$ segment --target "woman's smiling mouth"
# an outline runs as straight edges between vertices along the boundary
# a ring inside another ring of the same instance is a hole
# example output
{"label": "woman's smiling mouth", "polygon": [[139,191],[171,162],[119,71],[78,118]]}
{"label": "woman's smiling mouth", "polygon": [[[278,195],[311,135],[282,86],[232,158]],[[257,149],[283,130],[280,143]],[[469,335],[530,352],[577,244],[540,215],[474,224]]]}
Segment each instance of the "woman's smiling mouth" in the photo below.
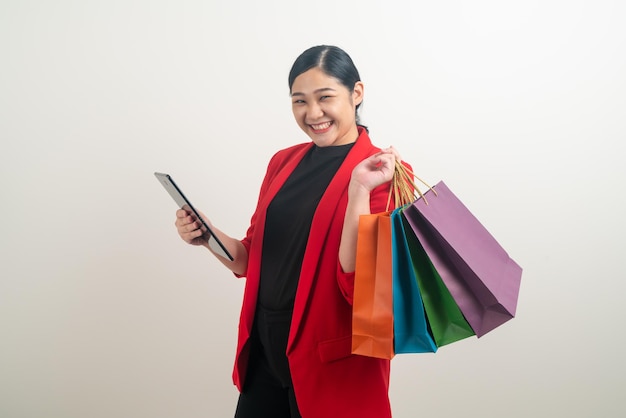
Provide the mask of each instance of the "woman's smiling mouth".
{"label": "woman's smiling mouth", "polygon": [[334,123],[331,121],[330,121],[318,124],[310,124],[311,129],[316,133],[323,133],[327,131],[331,126]]}

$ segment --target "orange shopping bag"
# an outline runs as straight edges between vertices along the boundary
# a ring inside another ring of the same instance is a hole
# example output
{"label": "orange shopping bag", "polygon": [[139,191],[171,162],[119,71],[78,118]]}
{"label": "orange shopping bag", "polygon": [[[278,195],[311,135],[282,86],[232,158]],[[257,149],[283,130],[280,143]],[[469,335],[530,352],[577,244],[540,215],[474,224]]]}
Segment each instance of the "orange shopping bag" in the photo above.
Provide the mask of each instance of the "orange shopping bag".
{"label": "orange shopping bag", "polygon": [[361,215],[359,220],[353,304],[352,333],[352,353],[362,355],[379,358],[390,359],[394,357],[393,340],[392,264],[392,248],[390,211],[377,214]]}

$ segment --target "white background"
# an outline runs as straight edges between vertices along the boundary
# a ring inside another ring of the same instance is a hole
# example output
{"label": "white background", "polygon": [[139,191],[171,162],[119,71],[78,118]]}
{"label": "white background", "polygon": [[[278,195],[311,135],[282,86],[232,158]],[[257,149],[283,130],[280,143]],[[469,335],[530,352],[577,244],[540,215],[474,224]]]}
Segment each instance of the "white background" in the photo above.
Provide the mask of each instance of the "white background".
{"label": "white background", "polygon": [[214,223],[233,236],[244,236],[269,157],[280,148],[308,140],[292,120],[286,75],[295,57],[309,46],[325,43],[341,46],[353,57],[367,89],[362,118],[377,146],[395,145],[420,176],[432,182],[443,179],[524,269],[517,317],[481,339],[472,338],[442,348],[437,354],[399,355],[392,362],[391,398],[395,417],[592,417],[618,416],[626,382],[624,360],[624,201],[626,118],[626,3],[619,1],[293,1],[129,0],[87,1],[1,0],[0,5],[0,181],[0,416],[8,418],[116,418],[227,417],[233,415],[237,392],[230,380],[243,285],[203,250],[182,243],[173,226],[175,205],[151,173],[168,171]]}

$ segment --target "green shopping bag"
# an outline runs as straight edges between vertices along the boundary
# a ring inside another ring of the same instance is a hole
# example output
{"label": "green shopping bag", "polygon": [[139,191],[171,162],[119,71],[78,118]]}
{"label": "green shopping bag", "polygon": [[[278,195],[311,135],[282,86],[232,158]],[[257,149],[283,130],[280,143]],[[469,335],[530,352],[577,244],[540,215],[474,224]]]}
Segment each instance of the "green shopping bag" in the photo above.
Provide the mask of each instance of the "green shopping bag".
{"label": "green shopping bag", "polygon": [[434,267],[407,220],[402,210],[401,212],[405,238],[409,248],[413,266],[422,298],[428,322],[435,342],[438,347],[475,335],[474,331],[468,323],[440,276]]}

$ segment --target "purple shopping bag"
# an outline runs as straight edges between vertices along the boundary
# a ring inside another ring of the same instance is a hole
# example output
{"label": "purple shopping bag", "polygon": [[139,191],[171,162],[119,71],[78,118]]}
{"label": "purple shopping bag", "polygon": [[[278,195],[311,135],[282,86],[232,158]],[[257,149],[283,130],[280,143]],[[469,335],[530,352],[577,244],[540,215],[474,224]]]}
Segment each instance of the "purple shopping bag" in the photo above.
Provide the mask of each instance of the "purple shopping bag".
{"label": "purple shopping bag", "polygon": [[420,198],[407,207],[404,212],[406,218],[442,279],[468,322],[478,337],[482,336],[515,316],[521,279],[522,269],[507,253],[494,238],[442,181],[434,186],[435,195],[431,190],[424,195],[426,199]]}

